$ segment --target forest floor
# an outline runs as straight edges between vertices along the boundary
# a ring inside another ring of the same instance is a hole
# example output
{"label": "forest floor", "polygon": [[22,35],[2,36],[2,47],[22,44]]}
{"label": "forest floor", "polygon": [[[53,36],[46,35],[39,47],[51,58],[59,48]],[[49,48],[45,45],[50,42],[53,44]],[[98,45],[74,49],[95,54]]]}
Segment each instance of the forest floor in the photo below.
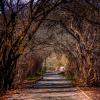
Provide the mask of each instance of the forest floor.
{"label": "forest floor", "polygon": [[58,73],[56,72],[49,72],[44,74],[43,78],[36,83],[35,84],[31,82],[24,85],[23,88],[19,89],[13,90],[8,91],[0,100],[100,100],[100,88],[95,88],[91,87],[93,88],[85,87],[77,87],[73,86],[72,82],[68,80],[67,80],[62,76]]}
{"label": "forest floor", "polygon": [[90,100],[100,100],[100,87],[80,87],[81,91],[82,91],[92,99]]}

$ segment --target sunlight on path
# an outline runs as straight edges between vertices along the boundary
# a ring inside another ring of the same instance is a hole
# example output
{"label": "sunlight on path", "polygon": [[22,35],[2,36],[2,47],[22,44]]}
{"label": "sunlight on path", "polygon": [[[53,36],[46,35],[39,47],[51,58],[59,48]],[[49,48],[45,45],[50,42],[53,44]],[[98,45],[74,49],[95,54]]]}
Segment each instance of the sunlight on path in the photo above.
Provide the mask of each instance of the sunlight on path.
{"label": "sunlight on path", "polygon": [[32,86],[28,85],[27,84],[27,89],[22,89],[24,90],[17,92],[19,93],[16,93],[11,96],[9,96],[7,100],[93,100],[91,99],[82,91],[78,88],[77,87],[73,87],[73,86],[70,81],[66,81],[59,73],[53,72],[51,73],[49,72],[45,74],[42,80],[39,81],[35,84],[30,85]]}

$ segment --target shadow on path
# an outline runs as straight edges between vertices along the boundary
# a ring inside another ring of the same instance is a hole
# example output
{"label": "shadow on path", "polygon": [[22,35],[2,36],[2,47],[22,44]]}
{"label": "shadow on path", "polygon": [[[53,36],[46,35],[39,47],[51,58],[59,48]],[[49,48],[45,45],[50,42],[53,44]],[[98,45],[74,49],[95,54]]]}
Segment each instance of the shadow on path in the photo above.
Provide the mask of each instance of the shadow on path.
{"label": "shadow on path", "polygon": [[62,76],[58,73],[56,72],[47,72],[49,73],[45,73],[43,77],[43,79],[42,79],[36,83],[35,84],[31,83],[30,84],[26,84],[26,87],[20,91],[18,91],[15,93],[7,97],[7,100],[93,100],[91,99],[81,91],[80,92],[79,88],[72,86],[74,85],[70,82],[72,81],[67,80]]}

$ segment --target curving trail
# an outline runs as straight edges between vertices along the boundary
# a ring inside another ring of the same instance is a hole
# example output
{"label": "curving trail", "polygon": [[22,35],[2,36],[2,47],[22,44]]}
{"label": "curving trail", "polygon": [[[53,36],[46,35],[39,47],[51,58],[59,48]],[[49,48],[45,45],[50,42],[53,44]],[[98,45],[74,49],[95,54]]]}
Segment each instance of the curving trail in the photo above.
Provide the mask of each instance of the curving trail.
{"label": "curving trail", "polygon": [[82,91],[77,87],[74,87],[71,82],[71,81],[68,80],[68,81],[63,78],[59,73],[55,72],[49,72],[45,74],[44,75],[43,79],[39,81],[35,84],[29,85],[27,85],[27,89],[22,89],[24,90],[17,92],[19,93],[16,93],[11,96],[9,96],[7,100],[93,100],[91,99]]}

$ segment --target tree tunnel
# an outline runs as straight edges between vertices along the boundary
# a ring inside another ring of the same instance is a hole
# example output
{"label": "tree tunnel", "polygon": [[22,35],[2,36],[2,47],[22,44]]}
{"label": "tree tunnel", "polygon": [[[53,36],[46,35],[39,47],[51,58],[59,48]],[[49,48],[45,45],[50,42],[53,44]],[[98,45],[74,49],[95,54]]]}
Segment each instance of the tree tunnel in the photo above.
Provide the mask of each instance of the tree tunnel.
{"label": "tree tunnel", "polygon": [[[70,62],[70,66],[75,67],[76,67],[76,74],[78,77],[76,78],[81,79],[77,82],[80,84],[86,84],[84,85],[91,84],[96,84],[99,78],[97,74],[98,73],[97,69],[94,65],[94,61],[93,63],[94,58],[93,56],[96,48],[94,48],[96,37],[96,35],[95,34],[91,34],[90,30],[94,27],[90,26],[92,25],[88,25],[88,27],[85,27],[83,21],[83,30],[82,30],[77,26],[76,26],[77,24],[73,18],[71,18],[71,15],[67,15],[66,17],[70,17],[69,22],[70,23],[66,23],[66,18],[63,18],[63,17],[66,12],[64,9],[64,12],[61,8],[61,11],[57,11],[55,10],[53,14],[51,12],[51,15],[47,17],[47,20],[43,23],[43,27],[45,27],[45,32],[41,29],[41,31],[40,32],[45,33],[45,34],[43,35],[41,34],[44,38],[45,37],[47,36],[46,46],[47,45],[52,45],[55,50],[55,52],[58,52],[62,53],[62,52],[66,55]],[[95,29],[91,31],[94,32]],[[87,33],[88,31],[88,36],[86,35]],[[91,78],[91,79],[88,78],[92,77]],[[62,10],[62,14],[61,12]],[[46,29],[47,27],[47,31]],[[49,37],[48,35],[49,33]],[[49,40],[50,38],[50,42]],[[57,15],[59,16],[56,16]],[[99,33],[99,30],[98,31]],[[38,32],[39,33],[39,30]],[[80,74],[82,75],[79,75]]]}
{"label": "tree tunnel", "polygon": [[85,86],[87,85],[91,86],[95,85],[96,86],[100,85],[100,63],[99,65],[100,59],[100,24],[100,8],[99,1],[97,0],[90,0],[92,1],[84,0],[29,0],[25,2],[22,0],[18,0],[18,2],[10,2],[6,0],[1,0],[2,1],[0,4],[1,5],[0,10],[0,18],[3,20],[0,20],[0,89],[6,90],[11,87],[12,83],[18,81],[17,79],[21,80],[26,77],[35,73],[40,69],[41,70],[43,66],[42,66],[46,59],[55,52],[59,57],[64,54],[68,60],[66,71],[74,76],[76,84]]}
{"label": "tree tunnel", "polygon": [[[71,20],[71,25],[67,26],[65,25],[67,24],[62,21],[65,19],[61,18],[64,16],[61,14],[54,19],[55,15],[53,12],[53,15],[48,16],[46,20],[41,24],[40,28],[39,28],[34,36],[34,37],[31,41],[30,45],[28,45],[28,49],[29,47],[31,52],[32,52],[33,56],[35,56],[37,63],[41,63],[38,65],[40,66],[36,65],[34,66],[36,67],[32,69],[36,71],[35,72],[40,69],[41,71],[43,66],[47,66],[46,65],[42,63],[45,63],[45,60],[51,56],[53,52],[55,52],[57,56],[61,57],[64,54],[68,60],[67,66],[66,69],[66,74],[74,75],[73,76],[77,85],[85,86],[89,85],[93,85],[96,84],[97,80],[97,74],[96,69],[93,65],[92,59],[93,61],[92,54],[92,49],[91,47],[93,44],[90,43],[89,42],[93,42],[88,40],[86,41],[82,39],[87,38],[86,36],[81,36],[80,32],[77,28],[73,29],[73,23],[75,24],[75,22]],[[86,49],[89,49],[91,52],[87,52]],[[85,43],[85,42],[87,43],[88,42],[87,46]],[[89,47],[88,47],[89,45],[90,44],[91,44],[91,46]],[[56,11],[58,14],[60,13]],[[72,29],[70,29],[71,27]],[[49,67],[48,65],[47,67]],[[90,26],[89,27],[90,29]],[[40,62],[39,61],[40,59]]]}

